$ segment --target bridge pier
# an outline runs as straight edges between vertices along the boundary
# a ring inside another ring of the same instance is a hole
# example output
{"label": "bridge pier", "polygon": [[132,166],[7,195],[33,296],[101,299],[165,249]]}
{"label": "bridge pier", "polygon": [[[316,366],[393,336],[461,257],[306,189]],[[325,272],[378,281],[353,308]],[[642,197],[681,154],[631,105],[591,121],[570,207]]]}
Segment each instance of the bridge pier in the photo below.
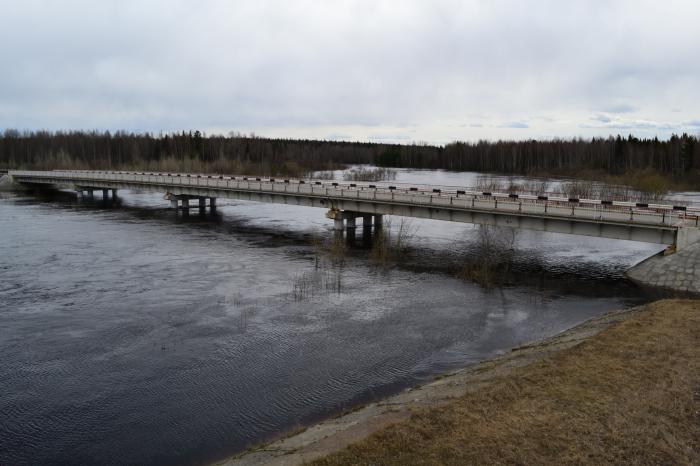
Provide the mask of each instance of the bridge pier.
{"label": "bridge pier", "polygon": [[204,196],[182,195],[178,195],[167,193],[166,197],[170,202],[171,208],[175,210],[176,212],[181,211],[184,213],[188,213],[190,208],[196,206],[190,204],[190,200],[197,201],[196,207],[199,209],[200,213],[204,213],[206,211],[207,199],[209,199],[209,206],[212,213],[216,208],[216,198]]}
{"label": "bridge pier", "polygon": [[334,220],[334,230],[339,231],[347,230],[348,232],[353,231],[353,234],[357,226],[357,218],[362,218],[363,231],[371,230],[373,223],[376,229],[382,228],[383,222],[383,215],[379,214],[375,215],[352,211],[343,210],[343,211],[333,208],[332,208],[326,213],[326,217]]}
{"label": "bridge pier", "polygon": [[117,196],[117,189],[97,187],[75,186],[75,191],[79,198],[85,198],[93,200],[95,196],[95,191],[102,191],[102,201],[107,202],[110,197],[110,190],[112,199],[115,200]]}
{"label": "bridge pier", "polygon": [[381,229],[383,226],[383,215],[379,214],[381,215],[374,215],[374,223],[375,229]]}

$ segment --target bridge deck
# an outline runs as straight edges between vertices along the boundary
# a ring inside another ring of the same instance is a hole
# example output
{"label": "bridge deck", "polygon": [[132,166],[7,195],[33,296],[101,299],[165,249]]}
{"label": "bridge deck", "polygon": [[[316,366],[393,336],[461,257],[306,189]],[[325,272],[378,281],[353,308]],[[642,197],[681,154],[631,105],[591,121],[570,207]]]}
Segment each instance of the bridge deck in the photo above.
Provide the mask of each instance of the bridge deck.
{"label": "bridge deck", "polygon": [[344,182],[259,177],[204,175],[165,173],[76,171],[10,171],[10,176],[18,183],[47,184],[104,189],[134,189],[154,190],[180,195],[232,198],[330,208],[370,214],[387,214],[473,223],[504,225],[539,230],[672,244],[677,230],[685,226],[699,226],[698,210],[691,207],[653,204],[498,193],[486,193],[467,188],[431,186],[412,186],[386,183]]}

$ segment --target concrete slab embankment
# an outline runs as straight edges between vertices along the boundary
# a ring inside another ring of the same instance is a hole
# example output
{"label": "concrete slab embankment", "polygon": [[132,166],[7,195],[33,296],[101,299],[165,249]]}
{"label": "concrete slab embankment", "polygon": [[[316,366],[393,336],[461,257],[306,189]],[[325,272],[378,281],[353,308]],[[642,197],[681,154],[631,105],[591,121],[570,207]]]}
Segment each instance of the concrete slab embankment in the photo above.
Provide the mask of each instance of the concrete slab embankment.
{"label": "concrete slab embankment", "polygon": [[668,255],[658,254],[645,260],[631,268],[627,273],[628,277],[638,283],[680,291],[696,293],[700,293],[700,242],[687,246],[674,254]]}

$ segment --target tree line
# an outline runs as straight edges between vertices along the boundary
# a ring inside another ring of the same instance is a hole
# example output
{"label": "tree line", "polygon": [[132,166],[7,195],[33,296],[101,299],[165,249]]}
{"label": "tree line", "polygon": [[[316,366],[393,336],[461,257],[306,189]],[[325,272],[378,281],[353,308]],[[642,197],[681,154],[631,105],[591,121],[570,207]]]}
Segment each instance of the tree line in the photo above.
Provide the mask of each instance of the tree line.
{"label": "tree line", "polygon": [[618,136],[605,138],[508,141],[453,142],[442,147],[422,144],[407,145],[337,141],[277,139],[235,134],[227,135],[206,135],[198,131],[156,135],[148,133],[85,131],[19,131],[10,129],[0,133],[0,168],[19,168],[132,169],[170,171],[178,170],[302,176],[311,171],[332,169],[351,164],[373,164],[385,167],[423,168],[519,174],[559,174],[574,175],[578,172],[596,172],[612,175],[648,170],[676,179],[695,177],[700,170],[700,146],[697,135],[674,135],[667,140]]}

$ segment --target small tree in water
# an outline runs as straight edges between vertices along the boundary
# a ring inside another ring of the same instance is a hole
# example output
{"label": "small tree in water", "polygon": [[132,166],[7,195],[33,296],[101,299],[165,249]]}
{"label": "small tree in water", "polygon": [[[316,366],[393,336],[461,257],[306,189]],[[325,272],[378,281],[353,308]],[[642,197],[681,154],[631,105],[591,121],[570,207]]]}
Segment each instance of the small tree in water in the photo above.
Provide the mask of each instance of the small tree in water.
{"label": "small tree in water", "polygon": [[477,230],[477,234],[473,259],[467,263],[459,274],[463,278],[471,280],[489,288],[494,282],[497,274],[509,271],[515,251],[514,247],[516,236],[516,229],[487,225],[480,225]]}

